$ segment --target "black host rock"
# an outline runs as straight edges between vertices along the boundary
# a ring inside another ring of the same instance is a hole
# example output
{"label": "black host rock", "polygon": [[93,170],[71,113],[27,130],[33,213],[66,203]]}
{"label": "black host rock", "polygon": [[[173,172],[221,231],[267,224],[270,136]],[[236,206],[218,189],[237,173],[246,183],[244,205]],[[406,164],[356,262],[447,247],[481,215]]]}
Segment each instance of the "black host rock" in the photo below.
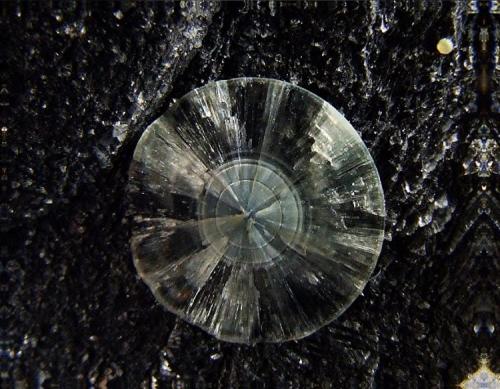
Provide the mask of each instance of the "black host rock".
{"label": "black host rock", "polygon": [[[491,329],[498,328],[498,186],[494,178],[498,176],[498,88],[494,73],[494,15],[482,1],[467,8],[460,3],[395,3],[380,2],[230,3],[181,2],[148,4],[71,2],[63,6],[18,2],[1,3],[0,30],[2,38],[0,84],[1,189],[1,329],[2,378],[10,387],[85,387],[89,385],[116,387],[298,387],[453,387],[477,367],[481,354],[489,355],[493,371],[498,369],[498,351]],[[163,310],[136,274],[130,251],[131,226],[126,189],[133,150],[144,129],[183,94],[210,81],[246,76],[280,79],[302,86],[337,107],[359,133],[374,159],[384,188],[387,214],[384,244],[378,264],[364,291],[343,316],[305,339],[281,344],[237,345],[221,342]],[[435,47],[441,38],[448,38],[455,44],[450,54],[441,54]]]}

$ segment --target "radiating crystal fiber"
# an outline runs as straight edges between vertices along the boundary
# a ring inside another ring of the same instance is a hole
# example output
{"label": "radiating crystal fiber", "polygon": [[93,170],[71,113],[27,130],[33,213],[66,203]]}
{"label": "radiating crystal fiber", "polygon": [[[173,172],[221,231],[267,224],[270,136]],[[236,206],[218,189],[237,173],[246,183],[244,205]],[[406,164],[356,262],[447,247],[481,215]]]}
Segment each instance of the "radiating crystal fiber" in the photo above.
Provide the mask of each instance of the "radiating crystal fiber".
{"label": "radiating crystal fiber", "polygon": [[148,127],[138,143],[130,170],[131,209],[136,221],[132,239],[132,248],[136,268],[159,302],[172,312],[223,340],[242,343],[275,342],[301,338],[315,331],[341,314],[362,291],[375,265],[382,245],[385,209],[382,189],[375,165],[360,137],[343,116],[325,101],[302,88],[277,80],[253,78],[239,78],[210,83],[185,95],[167,112]]}

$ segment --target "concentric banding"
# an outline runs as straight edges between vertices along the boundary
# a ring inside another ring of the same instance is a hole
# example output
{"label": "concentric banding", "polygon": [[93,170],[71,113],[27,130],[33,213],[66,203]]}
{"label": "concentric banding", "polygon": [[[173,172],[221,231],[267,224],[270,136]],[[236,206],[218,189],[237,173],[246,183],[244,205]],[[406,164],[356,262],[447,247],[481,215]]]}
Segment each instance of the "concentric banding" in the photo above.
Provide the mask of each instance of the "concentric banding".
{"label": "concentric banding", "polygon": [[341,114],[321,98],[301,88],[282,81],[254,78],[242,78],[212,83],[190,92],[148,127],[138,142],[130,169],[130,209],[135,221],[131,243],[135,267],[160,303],[181,318],[202,328],[222,340],[242,343],[275,342],[303,338],[343,313],[362,291],[374,268],[382,246],[385,214],[383,192],[375,164],[358,134]]}
{"label": "concentric banding", "polygon": [[[262,160],[250,159],[235,159],[224,164],[211,174],[211,178],[205,190],[204,197],[199,203],[199,221],[208,220],[200,223],[200,232],[206,246],[213,244],[220,254],[234,261],[257,263],[271,261],[280,254],[302,228],[302,208],[299,196],[293,185],[278,168]],[[217,241],[224,241],[222,237],[228,237],[229,243],[223,246],[217,245]],[[280,230],[287,230],[283,237],[279,239]],[[225,188],[220,192],[221,187]]]}

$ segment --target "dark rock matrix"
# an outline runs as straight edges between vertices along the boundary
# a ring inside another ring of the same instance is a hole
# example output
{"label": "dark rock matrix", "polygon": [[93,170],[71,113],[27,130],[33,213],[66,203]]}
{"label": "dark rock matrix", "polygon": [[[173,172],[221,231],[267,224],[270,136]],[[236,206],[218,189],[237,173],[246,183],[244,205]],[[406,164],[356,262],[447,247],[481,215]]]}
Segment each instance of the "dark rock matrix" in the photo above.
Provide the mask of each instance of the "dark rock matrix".
{"label": "dark rock matrix", "polygon": [[[1,151],[0,254],[0,376],[2,387],[125,388],[437,388],[454,387],[479,366],[480,357],[488,358],[492,371],[500,371],[498,332],[500,312],[498,143],[499,101],[498,75],[498,5],[488,2],[388,2],[375,0],[363,2],[151,2],[3,2],[0,6],[0,124]],[[338,108],[361,135],[376,163],[383,185],[387,209],[386,236],[378,265],[363,293],[339,319],[300,341],[249,346],[221,342],[164,310],[139,278],[132,262],[129,243],[131,224],[126,193],[128,170],[134,148],[143,130],[183,94],[210,81],[246,76],[276,78],[304,87]],[[436,43],[445,38],[454,46],[449,54],[441,54]]]}

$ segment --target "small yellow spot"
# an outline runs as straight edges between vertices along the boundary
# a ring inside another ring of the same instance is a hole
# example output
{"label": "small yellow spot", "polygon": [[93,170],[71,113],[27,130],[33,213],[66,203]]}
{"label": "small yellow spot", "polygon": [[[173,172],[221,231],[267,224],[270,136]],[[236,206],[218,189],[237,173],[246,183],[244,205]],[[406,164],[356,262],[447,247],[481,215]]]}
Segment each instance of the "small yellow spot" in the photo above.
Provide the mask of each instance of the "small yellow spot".
{"label": "small yellow spot", "polygon": [[448,38],[443,38],[441,39],[440,39],[436,46],[436,47],[440,54],[446,55],[451,53],[454,49],[454,45],[452,40]]}

